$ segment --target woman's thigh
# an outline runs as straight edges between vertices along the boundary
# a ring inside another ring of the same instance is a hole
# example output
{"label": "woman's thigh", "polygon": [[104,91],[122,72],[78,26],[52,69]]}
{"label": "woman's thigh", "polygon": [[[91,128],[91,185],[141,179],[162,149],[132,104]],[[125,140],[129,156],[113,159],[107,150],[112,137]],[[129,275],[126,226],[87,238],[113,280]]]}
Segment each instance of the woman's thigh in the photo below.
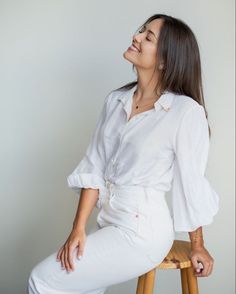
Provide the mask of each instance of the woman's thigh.
{"label": "woman's thigh", "polygon": [[[154,266],[153,262],[148,258],[146,253],[141,250],[139,246],[135,246],[135,241],[130,243],[130,239],[135,238],[133,234],[112,225],[110,226],[105,226],[92,233],[87,236],[82,259],[78,260],[76,256],[76,249],[73,254],[74,270],[69,273],[61,268],[61,262],[56,261],[57,252],[55,252],[36,265],[31,272],[28,282],[28,293],[31,294],[63,294],[67,293],[80,294],[84,293],[97,294],[102,294],[109,286],[133,279],[153,268]],[[166,256],[160,255],[160,261]]]}

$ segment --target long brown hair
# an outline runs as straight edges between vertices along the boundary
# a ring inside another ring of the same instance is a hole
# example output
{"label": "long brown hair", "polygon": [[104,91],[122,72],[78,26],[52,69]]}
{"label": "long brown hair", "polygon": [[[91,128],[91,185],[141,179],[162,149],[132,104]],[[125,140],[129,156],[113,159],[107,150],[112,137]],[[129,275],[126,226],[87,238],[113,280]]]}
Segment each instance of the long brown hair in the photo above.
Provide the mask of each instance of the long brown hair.
{"label": "long brown hair", "polygon": [[[157,51],[157,60],[161,60],[165,67],[160,71],[158,83],[156,86],[155,90],[159,89],[161,92],[167,90],[177,94],[186,95],[192,98],[204,107],[206,117],[208,120],[208,113],[205,106],[202,81],[200,53],[196,38],[194,34],[187,24],[186,24],[181,20],[165,14],[154,14],[146,20],[144,24],[139,27],[138,30],[152,21],[156,19],[163,19],[163,25],[161,26]],[[139,82],[136,80],[125,85],[115,90],[126,90],[130,89]],[[211,137],[211,130],[208,122],[209,137]],[[132,66],[134,71],[134,63]]]}

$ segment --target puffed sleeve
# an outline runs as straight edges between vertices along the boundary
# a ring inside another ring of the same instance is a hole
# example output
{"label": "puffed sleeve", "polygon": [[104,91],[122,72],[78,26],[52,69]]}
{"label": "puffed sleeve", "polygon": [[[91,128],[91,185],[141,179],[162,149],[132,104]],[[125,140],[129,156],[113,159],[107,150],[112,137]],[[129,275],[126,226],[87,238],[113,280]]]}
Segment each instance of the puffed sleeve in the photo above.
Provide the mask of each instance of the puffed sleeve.
{"label": "puffed sleeve", "polygon": [[102,135],[102,127],[104,123],[107,113],[108,109],[108,105],[112,91],[105,98],[103,107],[96,122],[95,131],[94,131],[89,144],[87,148],[84,156],[79,163],[72,173],[67,177],[68,186],[80,194],[81,188],[88,188],[99,189],[99,193],[104,186],[105,159],[101,141]]}
{"label": "puffed sleeve", "polygon": [[174,142],[175,159],[174,160],[174,172],[172,186],[172,193],[171,198],[173,217],[174,227],[175,231],[186,232],[194,231],[201,226],[207,225],[213,222],[213,216],[219,211],[219,197],[215,190],[214,190],[205,176],[205,172],[208,158],[209,146],[209,136],[207,119],[205,115],[204,107],[202,105],[198,104],[187,110],[187,111],[182,118],[177,130]]}

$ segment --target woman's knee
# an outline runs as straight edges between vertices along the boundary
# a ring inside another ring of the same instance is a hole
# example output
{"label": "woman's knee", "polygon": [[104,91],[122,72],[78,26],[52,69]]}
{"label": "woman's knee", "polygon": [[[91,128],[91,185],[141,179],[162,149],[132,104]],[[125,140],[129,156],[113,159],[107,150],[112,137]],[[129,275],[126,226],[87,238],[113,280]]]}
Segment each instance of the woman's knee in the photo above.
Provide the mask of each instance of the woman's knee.
{"label": "woman's knee", "polygon": [[52,266],[50,263],[52,263],[52,259],[54,256],[54,255],[48,257],[34,266],[30,273],[28,277],[28,286],[30,290],[29,291],[30,294],[37,293],[42,293],[38,291],[38,288],[42,287],[42,286],[47,284],[47,283],[50,279],[50,275],[51,275],[53,271]]}

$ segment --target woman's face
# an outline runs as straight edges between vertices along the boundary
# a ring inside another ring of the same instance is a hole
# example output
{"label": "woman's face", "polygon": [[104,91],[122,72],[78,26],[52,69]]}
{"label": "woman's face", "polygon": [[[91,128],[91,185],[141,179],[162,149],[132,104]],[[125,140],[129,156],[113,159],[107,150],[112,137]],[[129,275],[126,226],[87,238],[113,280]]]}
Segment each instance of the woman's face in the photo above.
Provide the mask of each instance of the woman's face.
{"label": "woman's face", "polygon": [[142,27],[138,34],[133,36],[133,45],[138,49],[134,49],[132,45],[123,53],[124,58],[128,60],[134,64],[137,68],[150,69],[155,68],[157,61],[158,63],[157,56],[157,49],[158,39],[161,27],[163,23],[163,19],[156,19],[145,25],[147,26]]}

